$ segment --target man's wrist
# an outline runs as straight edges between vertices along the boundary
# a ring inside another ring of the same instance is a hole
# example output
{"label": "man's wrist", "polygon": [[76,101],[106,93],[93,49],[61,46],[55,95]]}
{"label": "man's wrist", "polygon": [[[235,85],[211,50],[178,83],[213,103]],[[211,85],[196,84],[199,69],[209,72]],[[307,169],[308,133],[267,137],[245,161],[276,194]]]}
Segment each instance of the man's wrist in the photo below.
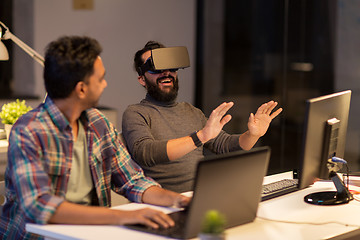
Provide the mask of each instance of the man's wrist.
{"label": "man's wrist", "polygon": [[197,134],[198,132],[199,131],[194,131],[196,132],[193,132],[190,136],[192,139],[196,147],[199,147],[203,145],[203,144],[200,139],[199,139]]}
{"label": "man's wrist", "polygon": [[248,138],[257,139],[258,139],[262,136],[260,135],[255,135],[251,134],[250,130],[248,130],[243,134],[247,135]]}

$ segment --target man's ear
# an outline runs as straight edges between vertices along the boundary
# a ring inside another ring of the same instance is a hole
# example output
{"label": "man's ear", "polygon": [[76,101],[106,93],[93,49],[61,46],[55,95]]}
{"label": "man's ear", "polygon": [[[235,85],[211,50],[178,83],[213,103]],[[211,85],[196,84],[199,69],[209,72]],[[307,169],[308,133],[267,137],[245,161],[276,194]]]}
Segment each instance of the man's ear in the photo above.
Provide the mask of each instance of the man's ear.
{"label": "man's ear", "polygon": [[138,80],[140,84],[144,87],[146,87],[145,78],[145,76],[143,75],[139,76],[138,75]]}
{"label": "man's ear", "polygon": [[84,81],[80,81],[76,84],[75,89],[75,91],[78,97],[81,99],[85,98],[87,89],[87,86]]}

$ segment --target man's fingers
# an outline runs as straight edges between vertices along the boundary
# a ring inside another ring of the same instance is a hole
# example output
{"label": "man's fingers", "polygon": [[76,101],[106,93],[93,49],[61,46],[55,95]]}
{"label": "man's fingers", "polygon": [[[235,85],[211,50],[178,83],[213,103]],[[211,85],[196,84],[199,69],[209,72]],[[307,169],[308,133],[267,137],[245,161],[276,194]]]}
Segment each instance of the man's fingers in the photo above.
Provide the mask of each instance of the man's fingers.
{"label": "man's fingers", "polygon": [[281,113],[283,109],[281,108],[278,109],[269,116],[273,119]]}
{"label": "man's fingers", "polygon": [[282,110],[281,108],[276,111],[277,112],[272,113],[272,112],[274,109],[278,104],[278,103],[271,100],[271,101],[268,102],[261,105],[258,109],[256,113],[259,114],[266,114],[272,117],[273,118],[275,118]]}
{"label": "man's fingers", "polygon": [[231,120],[232,116],[228,114],[229,115],[224,116],[221,120],[220,122],[222,125],[223,126],[229,122]]}
{"label": "man's fingers", "polygon": [[252,113],[250,113],[249,120],[249,122],[253,122],[254,120],[254,114]]}
{"label": "man's fingers", "polygon": [[278,103],[273,101],[269,101],[271,102],[268,102],[266,107],[264,113],[270,115],[273,110],[277,105]]}
{"label": "man's fingers", "polygon": [[140,223],[156,229],[160,226],[164,228],[168,228],[169,227],[174,226],[175,223],[174,222],[169,215],[166,214],[160,211],[155,210],[151,209],[144,209],[139,211],[143,212],[141,213],[142,217],[139,220]]}
{"label": "man's fingers", "polygon": [[174,221],[166,214],[157,214],[153,216],[151,220],[158,224],[159,225],[164,228],[168,228],[169,227],[174,226]]}
{"label": "man's fingers", "polygon": [[265,103],[263,104],[258,108],[256,113],[259,114],[264,114],[266,110],[267,104],[268,103]]}
{"label": "man's fingers", "polygon": [[182,195],[178,195],[180,196],[175,200],[174,205],[174,207],[179,208],[185,207],[188,206],[192,198],[187,196]]}
{"label": "man's fingers", "polygon": [[152,228],[157,229],[159,228],[159,225],[151,220],[152,219],[144,218],[142,222],[140,222],[140,223]]}
{"label": "man's fingers", "polygon": [[232,102],[227,102],[229,103],[224,102],[215,109],[213,110],[213,114],[214,113],[222,117],[223,116],[227,113],[226,112],[235,104]]}

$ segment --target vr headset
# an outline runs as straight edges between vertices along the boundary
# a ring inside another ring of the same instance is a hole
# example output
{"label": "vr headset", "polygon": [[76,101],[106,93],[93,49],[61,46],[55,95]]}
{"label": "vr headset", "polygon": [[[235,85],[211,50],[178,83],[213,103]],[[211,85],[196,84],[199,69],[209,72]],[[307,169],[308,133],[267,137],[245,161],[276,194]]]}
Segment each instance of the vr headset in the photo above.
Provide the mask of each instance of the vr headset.
{"label": "vr headset", "polygon": [[181,46],[181,47],[158,48],[151,50],[151,55],[142,66],[138,69],[139,74],[144,75],[146,71],[154,74],[162,73],[164,70],[168,70],[172,72],[176,72],[180,68],[182,69],[190,66],[190,62],[188,52],[186,47]]}

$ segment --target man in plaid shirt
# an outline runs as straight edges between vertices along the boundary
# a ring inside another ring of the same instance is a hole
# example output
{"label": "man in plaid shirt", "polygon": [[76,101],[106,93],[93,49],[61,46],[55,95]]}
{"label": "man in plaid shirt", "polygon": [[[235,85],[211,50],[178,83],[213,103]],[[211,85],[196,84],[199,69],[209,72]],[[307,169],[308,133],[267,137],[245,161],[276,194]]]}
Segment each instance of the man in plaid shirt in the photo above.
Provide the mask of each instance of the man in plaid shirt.
{"label": "man in plaid shirt", "polygon": [[150,178],[145,177],[143,171],[132,159],[120,139],[120,135],[103,114],[94,108],[107,84],[105,77],[105,70],[100,55],[101,47],[97,41],[88,37],[71,36],[61,38],[49,44],[46,50],[44,74],[45,86],[48,95],[44,103],[21,117],[14,125],[9,138],[8,163],[5,175],[7,201],[1,214],[0,227],[0,236],[5,239],[34,239],[42,237],[26,232],[25,223],[100,224],[125,224],[140,223],[156,228],[173,226],[174,222],[169,216],[157,210],[147,209],[132,211],[125,211],[110,209],[111,202],[110,195],[111,189],[135,202],[142,202],[165,206],[186,206],[190,199],[177,193],[163,189]]}

